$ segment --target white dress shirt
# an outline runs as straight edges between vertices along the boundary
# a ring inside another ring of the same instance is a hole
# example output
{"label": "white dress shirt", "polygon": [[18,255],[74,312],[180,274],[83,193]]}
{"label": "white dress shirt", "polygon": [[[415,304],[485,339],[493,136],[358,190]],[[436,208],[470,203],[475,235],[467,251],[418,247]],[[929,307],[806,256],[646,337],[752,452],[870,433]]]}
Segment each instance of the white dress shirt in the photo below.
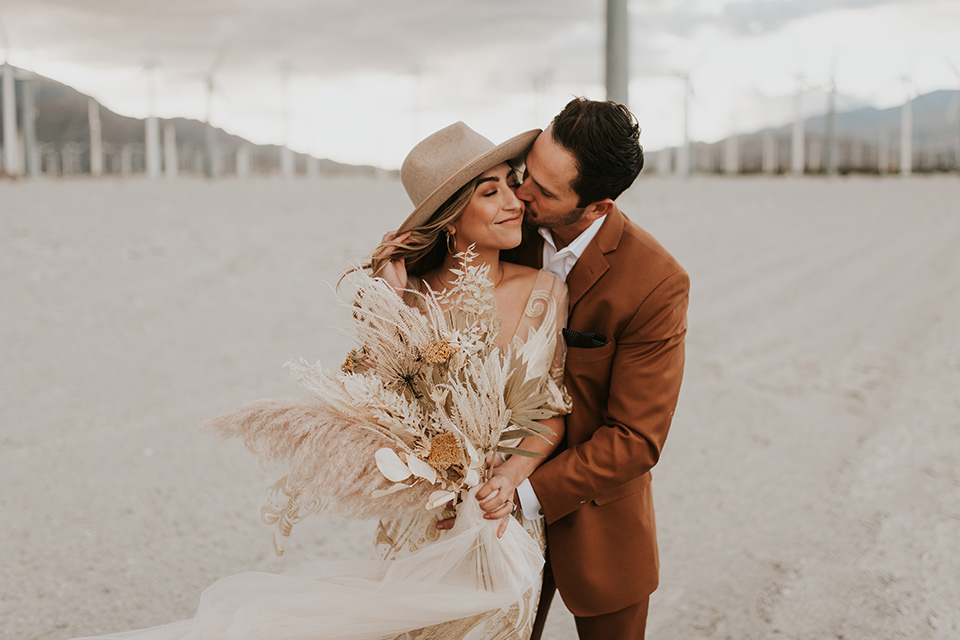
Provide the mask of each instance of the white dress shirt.
{"label": "white dress shirt", "polygon": [[[565,282],[568,275],[589,244],[598,232],[605,219],[605,215],[596,220],[569,244],[558,251],[551,231],[541,226],[538,230],[545,241],[543,245],[543,268],[549,271]],[[529,480],[525,479],[517,488],[518,497],[523,514],[529,520],[537,519],[543,517],[541,504]]]}

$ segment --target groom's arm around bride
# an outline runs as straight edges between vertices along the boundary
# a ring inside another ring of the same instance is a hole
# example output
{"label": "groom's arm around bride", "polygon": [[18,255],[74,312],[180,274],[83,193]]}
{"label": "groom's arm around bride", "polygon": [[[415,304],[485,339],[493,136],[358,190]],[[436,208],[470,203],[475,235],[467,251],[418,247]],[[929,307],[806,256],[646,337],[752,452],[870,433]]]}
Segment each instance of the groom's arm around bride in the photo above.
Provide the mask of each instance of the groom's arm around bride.
{"label": "groom's arm around bride", "polygon": [[671,255],[650,235],[621,213],[614,200],[636,179],[643,162],[638,126],[627,108],[613,103],[574,99],[538,138],[527,157],[525,179],[516,193],[526,204],[526,220],[538,229],[528,234],[514,258],[527,265],[549,269],[565,280],[570,292],[565,383],[574,405],[567,419],[565,443],[554,457],[542,464],[529,478],[547,525],[548,566],[539,618],[545,618],[554,582],[576,620],[580,638],[643,638],[649,597],[658,584],[658,559],[650,471],[659,458],[676,407],[683,371],[689,277]]}

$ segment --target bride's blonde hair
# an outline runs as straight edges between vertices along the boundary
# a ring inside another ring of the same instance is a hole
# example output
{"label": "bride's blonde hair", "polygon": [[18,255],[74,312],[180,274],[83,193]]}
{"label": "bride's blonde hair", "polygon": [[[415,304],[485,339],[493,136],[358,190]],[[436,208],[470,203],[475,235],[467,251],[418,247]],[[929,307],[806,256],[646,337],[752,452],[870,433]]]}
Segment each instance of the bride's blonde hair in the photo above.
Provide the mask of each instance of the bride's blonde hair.
{"label": "bride's blonde hair", "polygon": [[458,219],[466,209],[478,185],[480,176],[476,176],[443,203],[425,224],[410,229],[399,234],[410,232],[409,236],[403,243],[392,240],[384,241],[373,251],[372,256],[361,268],[370,270],[372,276],[377,276],[390,260],[404,259],[406,271],[410,274],[420,276],[440,266],[448,249],[445,234],[445,227]]}

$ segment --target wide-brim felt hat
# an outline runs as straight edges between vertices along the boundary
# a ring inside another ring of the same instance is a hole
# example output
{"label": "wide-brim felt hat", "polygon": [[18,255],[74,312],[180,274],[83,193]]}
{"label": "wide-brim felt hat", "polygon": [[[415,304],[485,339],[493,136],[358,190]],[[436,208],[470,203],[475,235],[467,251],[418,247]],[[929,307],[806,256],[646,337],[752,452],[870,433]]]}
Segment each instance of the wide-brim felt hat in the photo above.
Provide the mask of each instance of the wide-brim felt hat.
{"label": "wide-brim felt hat", "polygon": [[402,165],[400,172],[401,181],[415,208],[399,228],[400,233],[427,223],[441,205],[472,179],[500,163],[519,157],[527,151],[542,130],[538,129],[525,132],[497,145],[473,130],[463,122],[457,122],[432,134],[419,143],[409,152]]}

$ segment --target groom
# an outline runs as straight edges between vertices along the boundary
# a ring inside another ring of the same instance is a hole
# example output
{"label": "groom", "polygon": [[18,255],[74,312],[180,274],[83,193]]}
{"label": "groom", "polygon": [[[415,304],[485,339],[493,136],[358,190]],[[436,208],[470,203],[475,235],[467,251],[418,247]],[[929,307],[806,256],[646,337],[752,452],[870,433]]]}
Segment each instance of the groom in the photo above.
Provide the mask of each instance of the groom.
{"label": "groom", "polygon": [[538,639],[556,589],[574,615],[580,639],[635,640],[644,636],[649,596],[658,585],[658,558],[650,470],[659,458],[677,402],[683,372],[689,277],[671,255],[649,234],[623,215],[614,200],[634,182],[644,163],[638,127],[632,114],[622,104],[574,98],[539,136],[526,157],[526,174],[515,194],[526,203],[526,222],[532,226],[512,260],[552,271],[568,285],[570,315],[564,335],[567,345],[565,382],[574,406],[567,418],[565,443],[551,459],[543,463],[517,491],[525,516],[545,518],[548,548],[543,591],[533,638]]}

